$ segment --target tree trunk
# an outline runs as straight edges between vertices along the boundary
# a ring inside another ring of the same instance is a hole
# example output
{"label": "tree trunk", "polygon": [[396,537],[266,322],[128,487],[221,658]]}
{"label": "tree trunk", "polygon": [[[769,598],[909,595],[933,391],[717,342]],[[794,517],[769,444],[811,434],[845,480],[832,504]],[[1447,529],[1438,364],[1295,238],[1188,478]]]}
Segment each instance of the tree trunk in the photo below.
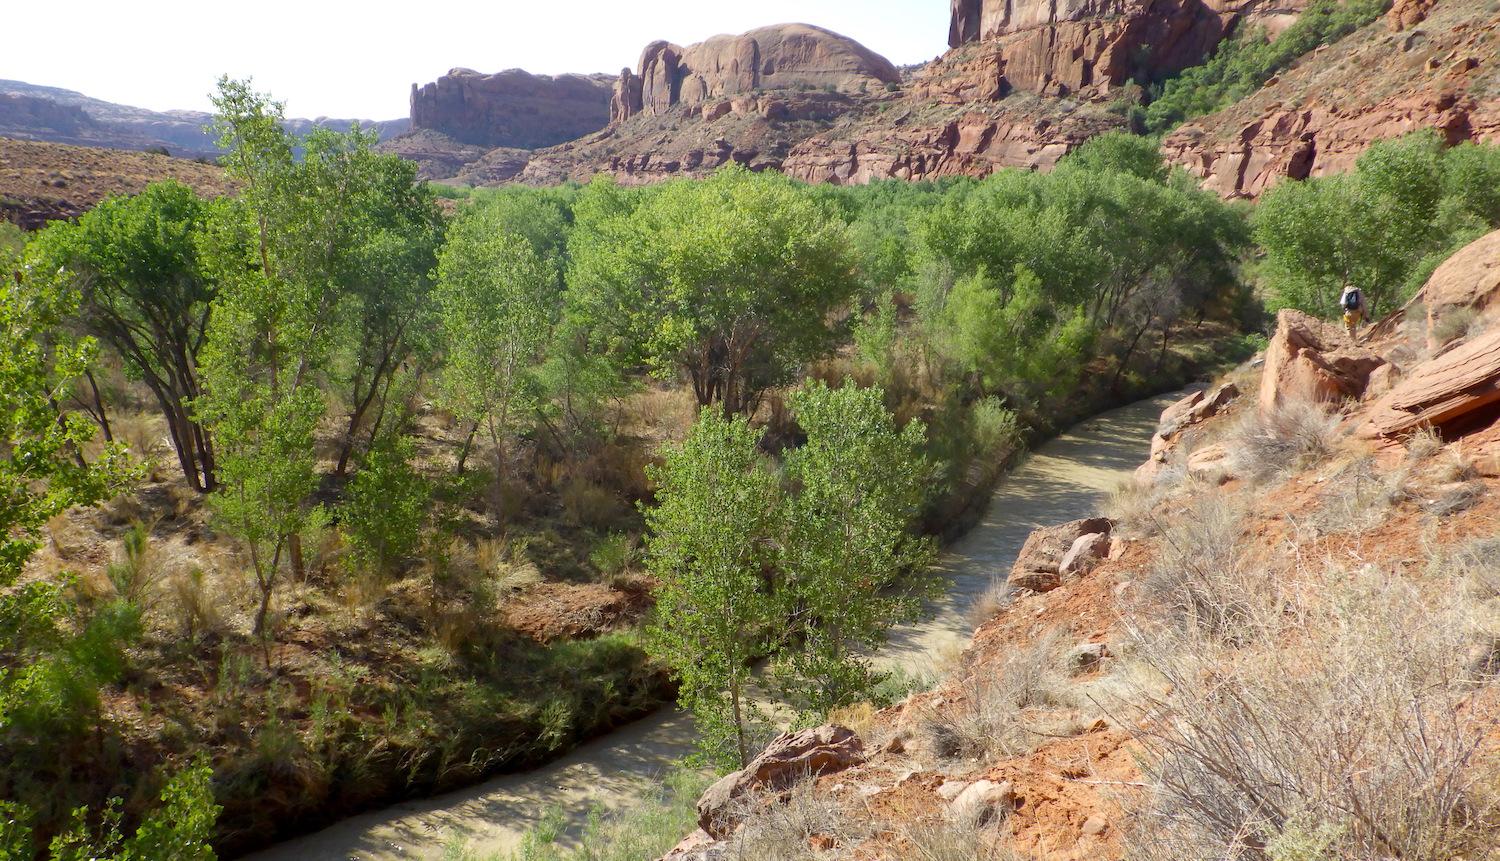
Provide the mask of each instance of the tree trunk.
{"label": "tree trunk", "polygon": [[95,410],[95,414],[106,442],[113,443],[114,439],[111,426],[109,422],[99,387],[91,370],[85,369],[84,374],[90,386]]}

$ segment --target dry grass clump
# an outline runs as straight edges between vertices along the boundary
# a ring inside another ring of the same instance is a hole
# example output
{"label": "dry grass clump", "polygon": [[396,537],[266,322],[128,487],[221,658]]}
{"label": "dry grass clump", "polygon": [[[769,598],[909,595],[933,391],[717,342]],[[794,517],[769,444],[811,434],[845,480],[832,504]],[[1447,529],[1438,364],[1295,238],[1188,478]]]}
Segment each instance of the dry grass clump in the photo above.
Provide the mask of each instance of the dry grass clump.
{"label": "dry grass clump", "polygon": [[1023,856],[1006,847],[997,828],[961,818],[957,820],[938,820],[922,822],[902,829],[901,834],[907,844],[901,857],[921,861],[1021,861]]}
{"label": "dry grass clump", "polygon": [[1249,411],[1235,425],[1230,435],[1229,446],[1237,473],[1251,479],[1264,481],[1317,465],[1330,459],[1336,452],[1339,417],[1310,402],[1287,403],[1268,413]]}
{"label": "dry grass clump", "polygon": [[967,619],[971,627],[977,628],[999,615],[1013,603],[1017,592],[1008,584],[1008,577],[997,574],[992,576],[990,584],[967,611]]}
{"label": "dry grass clump", "polygon": [[[1156,559],[1142,579],[1139,605],[1178,627],[1202,632],[1227,642],[1243,637],[1246,629],[1261,623],[1261,605],[1282,594],[1281,585],[1262,568],[1247,563],[1242,511],[1221,493],[1199,496],[1191,506],[1162,526]],[[1279,607],[1285,599],[1278,597],[1270,606]]]}
{"label": "dry grass clump", "polygon": [[738,804],[738,814],[732,818],[742,821],[741,827],[730,840],[724,852],[724,858],[760,861],[801,861],[825,857],[815,845],[850,847],[865,839],[868,832],[860,818],[849,815],[830,794],[818,790],[816,780],[801,780],[781,796],[758,794],[744,798]]}
{"label": "dry grass clump", "polygon": [[1464,339],[1479,330],[1480,316],[1478,311],[1470,306],[1452,310],[1440,317],[1432,326],[1429,333],[1432,342],[1442,346],[1454,341]]}
{"label": "dry grass clump", "polygon": [[983,760],[1026,753],[1033,749],[1041,737],[1033,730],[1046,721],[1045,710],[1065,705],[1065,645],[1061,631],[1053,630],[1022,649],[1009,653],[997,667],[985,667],[983,672],[969,671],[958,679],[958,700],[935,706],[924,705],[920,716],[919,733],[937,756],[954,760]]}
{"label": "dry grass clump", "polygon": [[1320,507],[1313,516],[1313,523],[1324,532],[1335,533],[1367,530],[1378,526],[1392,509],[1415,498],[1412,485],[1413,467],[1410,460],[1388,471],[1378,468],[1375,458],[1367,455],[1355,458],[1341,467],[1329,481]]}
{"label": "dry grass clump", "polygon": [[1330,566],[1296,572],[1298,601],[1265,586],[1268,579],[1235,575],[1217,578],[1214,590],[1198,592],[1194,602],[1218,601],[1207,617],[1254,621],[1236,625],[1233,641],[1197,627],[1133,624],[1134,653],[1170,685],[1167,695],[1147,698],[1150,712],[1140,736],[1149,754],[1144,764],[1153,792],[1132,837],[1129,857],[1153,861],[1199,858],[1344,861],[1397,858],[1424,861],[1458,858],[1500,839],[1475,769],[1478,746],[1493,727],[1462,707],[1474,689],[1463,673],[1472,603],[1455,591],[1370,568],[1352,571]]}

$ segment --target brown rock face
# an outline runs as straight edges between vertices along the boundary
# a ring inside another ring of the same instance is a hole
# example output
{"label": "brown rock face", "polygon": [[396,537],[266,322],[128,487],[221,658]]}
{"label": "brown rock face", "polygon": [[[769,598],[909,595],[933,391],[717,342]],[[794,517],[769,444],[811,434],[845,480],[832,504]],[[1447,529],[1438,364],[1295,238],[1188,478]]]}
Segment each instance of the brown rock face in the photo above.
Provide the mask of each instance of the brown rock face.
{"label": "brown rock face", "polygon": [[1425,426],[1434,427],[1447,438],[1453,438],[1489,427],[1500,417],[1500,329],[1487,333],[1419,366],[1373,406],[1368,421],[1358,430],[1361,437],[1394,439]]}
{"label": "brown rock face", "polygon": [[1278,315],[1278,328],[1267,349],[1259,401],[1260,410],[1268,412],[1288,403],[1302,401],[1334,406],[1344,399],[1362,397],[1372,373],[1386,363],[1384,359],[1350,342],[1346,333],[1337,327],[1294,310],[1282,310]]}
{"label": "brown rock face", "polygon": [[736,827],[731,809],[734,802],[752,792],[781,792],[802,779],[834,773],[862,763],[865,759],[862,740],[851,730],[837,725],[825,725],[818,728],[783,734],[776,739],[744,769],[725,776],[710,787],[698,801],[699,825],[710,836],[721,839]]}
{"label": "brown rock face", "polygon": [[1282,180],[1347,172],[1370,143],[1421,129],[1437,129],[1448,143],[1500,140],[1500,62],[1495,61],[1495,40],[1500,37],[1500,21],[1481,0],[1449,0],[1429,7],[1421,25],[1396,34],[1379,22],[1309,55],[1259,91],[1231,107],[1183,126],[1163,141],[1164,155],[1203,179],[1204,185],[1226,197],[1255,197]]}
{"label": "brown rock face", "polygon": [[1429,347],[1435,349],[1441,346],[1434,339],[1438,322],[1449,314],[1471,308],[1484,314],[1490,312],[1500,300],[1500,231],[1495,231],[1475,241],[1455,254],[1437,268],[1420,293],[1422,303],[1426,305],[1428,317]]}
{"label": "brown rock face", "polygon": [[1085,0],[1067,5],[1050,0],[952,0],[949,43],[954,49],[981,42],[985,49],[957,60],[990,84],[977,89],[992,99],[1013,90],[1053,95],[1104,92],[1138,74],[1162,76],[1201,62],[1228,31],[1244,21],[1278,30],[1305,8],[1305,0],[1276,3],[1242,0]]}
{"label": "brown rock face", "polygon": [[597,131],[609,122],[613,80],[604,75],[566,75],[555,77],[533,75],[517,68],[488,76],[468,69],[454,69],[433,83],[420,87],[413,85],[411,95],[411,122],[413,129],[438,131],[462,143],[486,147],[533,149],[554,145]]}
{"label": "brown rock face", "polygon": [[1119,120],[1108,115],[1079,113],[1055,114],[1049,110],[1008,109],[991,106],[976,106],[941,124],[931,125],[911,120],[920,107],[879,115],[810,137],[793,147],[782,168],[787,174],[810,183],[863,184],[878,179],[919,180],[961,175],[986,176],[1006,166],[1045,171],[1091,136],[1122,126]]}
{"label": "brown rock face", "polygon": [[1051,591],[1059,586],[1061,579],[1060,570],[1062,562],[1081,537],[1098,535],[1107,539],[1113,528],[1113,522],[1105,518],[1091,518],[1036,530],[1028,537],[1013,566],[1007,582],[1013,587],[1038,592]]}
{"label": "brown rock face", "polygon": [[849,38],[806,24],[785,24],[753,30],[740,36],[717,36],[686,49],[660,40],[645,47],[636,73],[623,72],[615,86],[610,120],[617,124],[641,112],[658,117],[680,104],[692,110],[710,100],[763,90],[807,88],[831,89],[842,92],[862,92],[900,81],[899,74],[889,61]]}

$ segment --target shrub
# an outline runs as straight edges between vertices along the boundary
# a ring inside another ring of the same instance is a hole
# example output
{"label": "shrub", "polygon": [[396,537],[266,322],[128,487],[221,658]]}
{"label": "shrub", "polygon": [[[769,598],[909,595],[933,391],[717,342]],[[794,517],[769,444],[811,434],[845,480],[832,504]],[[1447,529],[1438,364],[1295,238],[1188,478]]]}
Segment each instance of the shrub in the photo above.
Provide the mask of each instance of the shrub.
{"label": "shrub", "polygon": [[1451,311],[1437,320],[1429,332],[1429,336],[1436,344],[1443,345],[1465,338],[1474,331],[1479,320],[1479,314],[1475,309],[1466,307]]}
{"label": "shrub", "polygon": [[416,553],[432,497],[432,487],[411,465],[412,445],[409,439],[401,437],[379,444],[367,454],[361,468],[349,482],[341,512],[341,529],[350,546],[352,559],[363,569],[382,577],[395,573],[397,567]]}
{"label": "shrub", "polygon": [[590,561],[606,579],[612,581],[629,572],[635,565],[638,559],[638,540],[635,535],[624,533],[613,533],[597,543],[590,555]]}
{"label": "shrub", "polygon": [[1029,730],[1029,713],[1041,707],[1054,706],[1060,702],[1062,643],[1060,632],[1054,630],[1026,647],[1009,653],[996,671],[970,672],[963,676],[961,700],[936,708],[925,708],[920,729],[934,752],[945,758],[969,760],[1014,755],[1030,751],[1040,738]]}
{"label": "shrub", "polygon": [[147,610],[153,598],[152,594],[161,574],[150,545],[151,527],[136,521],[122,536],[121,547],[116,559],[105,567],[106,575],[118,597],[142,611]]}
{"label": "shrub", "polygon": [[1281,406],[1269,413],[1249,412],[1236,424],[1231,435],[1230,447],[1236,471],[1252,480],[1265,480],[1314,466],[1329,459],[1335,453],[1339,416],[1330,413],[1320,405],[1306,402],[1293,402]]}
{"label": "shrub", "polygon": [[1161,676],[1169,693],[1156,699],[1139,735],[1149,754],[1144,762],[1154,790],[1129,856],[1145,859],[1228,857],[1277,861],[1307,857],[1330,859],[1400,858],[1421,861],[1458,857],[1495,839],[1476,789],[1475,754],[1488,728],[1461,704],[1470,695],[1462,677],[1467,607],[1453,592],[1378,570],[1303,569],[1296,570],[1297,602],[1266,586],[1267,576],[1223,580],[1224,598],[1258,621],[1231,644],[1190,629],[1135,627],[1135,654]]}

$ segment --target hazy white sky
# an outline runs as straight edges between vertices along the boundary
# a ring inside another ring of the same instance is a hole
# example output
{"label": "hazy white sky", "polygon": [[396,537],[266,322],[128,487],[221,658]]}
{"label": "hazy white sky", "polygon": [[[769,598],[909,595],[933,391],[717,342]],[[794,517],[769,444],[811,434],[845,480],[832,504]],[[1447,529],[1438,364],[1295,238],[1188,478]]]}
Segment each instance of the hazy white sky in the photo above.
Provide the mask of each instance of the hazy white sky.
{"label": "hazy white sky", "polygon": [[518,66],[537,73],[608,72],[635,66],[643,46],[659,38],[685,45],[719,33],[737,33],[768,24],[797,21],[823,26],[852,37],[898,64],[929,60],[947,48],[948,0],[661,0],[627,3],[616,0],[400,0],[363,0],[255,0],[240,3],[217,0],[2,0],[7,33],[0,56],[0,77],[67,88],[110,101],[155,109],[209,109],[207,94],[220,74],[254,77],[258,88],[286,102],[289,116],[389,119],[407,115],[410,84],[430,82],[450,68],[462,65],[488,73]]}

